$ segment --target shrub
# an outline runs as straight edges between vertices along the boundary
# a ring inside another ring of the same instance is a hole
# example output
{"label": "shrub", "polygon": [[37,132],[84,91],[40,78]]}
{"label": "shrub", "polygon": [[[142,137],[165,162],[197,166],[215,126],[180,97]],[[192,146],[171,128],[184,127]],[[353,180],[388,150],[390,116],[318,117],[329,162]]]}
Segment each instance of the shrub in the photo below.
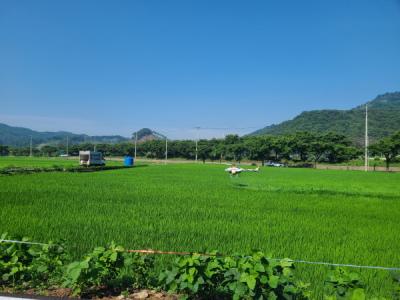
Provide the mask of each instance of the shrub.
{"label": "shrub", "polygon": [[216,252],[212,252],[213,255],[208,256],[197,254],[193,254],[188,256],[178,257],[172,267],[160,273],[159,280],[161,285],[170,292],[178,292],[189,295],[197,295],[206,298],[214,298],[222,293],[221,287],[224,277],[224,273],[223,260]]}
{"label": "shrub", "polygon": [[308,299],[309,294],[307,289],[308,285],[295,281],[293,270],[294,270],[294,264],[288,260],[282,260],[278,262],[269,260],[262,252],[254,252],[248,256],[239,255],[222,257],[223,256],[217,256],[215,252],[213,256],[208,256],[196,254],[179,258],[175,262],[174,266],[170,269],[163,272],[160,276],[160,283],[169,291],[183,293],[190,297],[198,297],[206,299],[215,298],[224,299]]}
{"label": "shrub", "polygon": [[362,282],[358,273],[352,272],[348,272],[342,268],[332,269],[328,276],[325,282],[325,300],[342,299],[349,299],[360,300],[365,299],[364,283]]}
{"label": "shrub", "polygon": [[118,246],[113,243],[106,248],[102,247],[95,248],[92,253],[86,255],[82,261],[77,261],[72,263],[67,266],[64,283],[62,284],[66,287],[72,288],[74,295],[83,294],[87,294],[99,288],[103,288],[117,292],[129,288],[136,287],[134,288],[146,287],[150,285],[151,281],[150,271],[153,267],[153,261],[152,257],[142,255],[135,253],[127,253],[122,246]]}
{"label": "shrub", "polygon": [[[62,269],[69,257],[62,242],[55,243],[51,242],[45,245],[27,244],[0,242],[0,272],[1,276],[0,281],[1,285],[8,285],[17,288],[27,287],[44,288],[60,283],[63,271]],[[1,240],[13,238],[5,234],[1,234]],[[29,238],[16,238],[24,242],[28,242]]]}
{"label": "shrub", "polygon": [[392,278],[394,287],[393,292],[393,299],[398,300],[400,300],[400,274],[399,272],[396,272],[392,273]]}

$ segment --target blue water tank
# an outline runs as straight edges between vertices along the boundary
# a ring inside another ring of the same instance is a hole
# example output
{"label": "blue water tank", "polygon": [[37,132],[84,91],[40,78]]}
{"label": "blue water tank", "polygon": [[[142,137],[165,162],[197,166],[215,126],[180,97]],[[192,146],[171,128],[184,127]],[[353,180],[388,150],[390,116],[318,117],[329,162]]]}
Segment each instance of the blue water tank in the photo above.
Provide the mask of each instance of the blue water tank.
{"label": "blue water tank", "polygon": [[125,156],[124,159],[124,166],[133,166],[134,164],[134,158],[130,156]]}

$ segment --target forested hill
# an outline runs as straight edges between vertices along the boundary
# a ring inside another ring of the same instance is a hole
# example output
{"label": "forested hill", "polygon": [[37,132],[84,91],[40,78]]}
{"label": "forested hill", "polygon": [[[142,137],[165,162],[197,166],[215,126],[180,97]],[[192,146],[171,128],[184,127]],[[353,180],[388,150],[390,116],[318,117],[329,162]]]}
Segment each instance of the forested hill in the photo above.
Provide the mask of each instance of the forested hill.
{"label": "forested hill", "polygon": [[[349,110],[318,110],[303,112],[294,119],[277,124],[265,127],[250,134],[255,135],[267,134],[276,135],[290,134],[299,131],[307,131],[321,133],[332,131],[346,135],[357,144],[361,144],[364,138],[365,130],[365,104]],[[368,106],[369,128],[369,136],[372,141],[379,139],[400,130],[400,92],[394,92],[377,96],[374,100],[367,102]]]}
{"label": "forested hill", "polygon": [[66,144],[67,136],[70,144],[77,144],[86,142],[97,143],[117,143],[129,140],[129,139],[118,135],[106,136],[91,136],[84,134],[76,134],[69,132],[62,131],[54,132],[40,132],[21,127],[15,127],[0,123],[0,144],[4,145],[20,147],[29,146],[31,137],[34,146],[46,144],[54,145],[61,144]]}
{"label": "forested hill", "polygon": [[136,139],[140,142],[143,142],[151,140],[163,140],[167,137],[151,129],[147,128],[143,128],[132,134],[132,138],[133,140]]}

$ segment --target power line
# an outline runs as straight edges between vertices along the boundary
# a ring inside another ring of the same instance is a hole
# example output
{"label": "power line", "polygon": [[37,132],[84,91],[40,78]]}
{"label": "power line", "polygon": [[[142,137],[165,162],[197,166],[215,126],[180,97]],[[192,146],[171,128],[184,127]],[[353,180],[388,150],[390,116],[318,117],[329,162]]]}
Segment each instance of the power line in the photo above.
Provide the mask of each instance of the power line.
{"label": "power line", "polygon": [[165,164],[167,164],[168,156],[168,140],[169,139],[165,138]]}
{"label": "power line", "polygon": [[198,126],[194,128],[197,130],[196,133],[195,148],[195,161],[197,164],[198,160],[198,144],[199,136],[199,132],[198,132],[201,127]]}
{"label": "power line", "polygon": [[66,151],[67,156],[69,156],[69,137],[67,136]]}
{"label": "power line", "polygon": [[135,133],[134,149],[134,157],[136,161],[137,153],[137,130]]}
{"label": "power line", "polygon": [[195,127],[197,130],[197,128],[201,130],[245,130],[247,129],[262,128],[266,126],[250,126],[248,127]]}
{"label": "power line", "polygon": [[32,135],[30,137],[30,157],[32,157],[33,153],[33,148]]}

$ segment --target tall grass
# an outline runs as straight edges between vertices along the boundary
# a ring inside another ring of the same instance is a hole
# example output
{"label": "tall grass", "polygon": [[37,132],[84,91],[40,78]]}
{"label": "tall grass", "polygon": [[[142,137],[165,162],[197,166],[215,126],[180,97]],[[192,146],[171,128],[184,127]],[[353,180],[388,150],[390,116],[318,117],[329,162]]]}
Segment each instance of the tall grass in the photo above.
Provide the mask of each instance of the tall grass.
{"label": "tall grass", "polygon": [[[243,252],[257,248],[275,257],[367,265],[400,266],[400,200],[400,174],[323,170],[263,168],[260,173],[241,174],[238,178],[231,177],[223,171],[224,166],[212,165],[186,165],[152,165],[129,169],[84,174],[68,173],[50,173],[0,177],[0,231],[28,235],[39,241],[60,238],[64,238],[77,256],[98,245],[114,240],[129,248],[145,248],[182,251],[200,251],[204,249],[218,249],[224,253]],[[390,275],[384,271],[361,270],[361,274],[368,285],[370,295],[390,295]],[[298,265],[301,279],[312,282],[318,296],[321,291],[323,280],[328,270],[325,266]]]}

